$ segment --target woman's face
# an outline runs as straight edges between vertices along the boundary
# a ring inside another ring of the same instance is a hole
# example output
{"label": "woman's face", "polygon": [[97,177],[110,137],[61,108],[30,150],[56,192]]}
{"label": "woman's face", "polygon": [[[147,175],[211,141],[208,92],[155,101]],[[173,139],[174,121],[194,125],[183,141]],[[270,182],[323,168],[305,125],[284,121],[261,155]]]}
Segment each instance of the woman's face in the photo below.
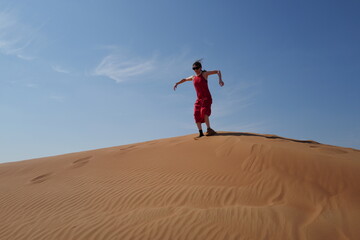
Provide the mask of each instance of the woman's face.
{"label": "woman's face", "polygon": [[202,68],[198,66],[194,65],[193,65],[192,69],[194,70],[196,74],[199,74],[201,72]]}

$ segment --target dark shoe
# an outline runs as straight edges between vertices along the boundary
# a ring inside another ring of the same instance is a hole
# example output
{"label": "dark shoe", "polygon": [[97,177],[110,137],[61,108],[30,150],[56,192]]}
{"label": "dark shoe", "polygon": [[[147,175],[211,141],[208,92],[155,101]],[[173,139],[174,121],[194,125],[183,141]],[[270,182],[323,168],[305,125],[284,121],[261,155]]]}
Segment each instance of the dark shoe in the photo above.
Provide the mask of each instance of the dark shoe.
{"label": "dark shoe", "polygon": [[205,135],[208,136],[212,136],[216,134],[216,133],[213,129],[209,128],[206,133]]}

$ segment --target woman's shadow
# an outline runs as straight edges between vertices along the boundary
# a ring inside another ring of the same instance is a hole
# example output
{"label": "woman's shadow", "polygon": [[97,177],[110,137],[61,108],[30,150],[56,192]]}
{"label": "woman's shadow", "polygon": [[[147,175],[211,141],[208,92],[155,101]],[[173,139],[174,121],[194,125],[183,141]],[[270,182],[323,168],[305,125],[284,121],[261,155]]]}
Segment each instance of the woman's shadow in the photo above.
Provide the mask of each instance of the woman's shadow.
{"label": "woman's shadow", "polygon": [[252,133],[234,132],[222,132],[218,133],[214,136],[244,136],[261,137],[271,139],[279,139],[284,140],[301,143],[317,144],[321,144],[317,142],[312,140],[299,140],[287,138],[281,137],[276,135],[272,135],[258,134]]}

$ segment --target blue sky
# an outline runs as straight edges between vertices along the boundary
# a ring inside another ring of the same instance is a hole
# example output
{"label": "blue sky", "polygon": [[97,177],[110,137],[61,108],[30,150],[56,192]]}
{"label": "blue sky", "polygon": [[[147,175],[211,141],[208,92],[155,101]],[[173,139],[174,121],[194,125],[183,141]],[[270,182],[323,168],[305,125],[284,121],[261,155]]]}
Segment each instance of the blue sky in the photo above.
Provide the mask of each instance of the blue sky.
{"label": "blue sky", "polygon": [[211,119],[214,130],[249,132],[271,134],[298,139],[311,139],[322,143],[360,149],[360,26],[360,1],[322,1],[271,1],[267,0],[229,1],[169,1],[162,0],[76,1],[64,0],[0,1],[0,144],[1,148],[0,162],[6,162],[67,153],[195,133],[197,129],[193,119],[193,106],[196,96],[191,82],[184,83],[174,92],[172,88],[174,83],[193,74],[191,66],[195,59],[203,58],[203,67],[208,70],[222,70],[225,87],[219,87],[216,76],[210,76],[209,83],[214,100]]}

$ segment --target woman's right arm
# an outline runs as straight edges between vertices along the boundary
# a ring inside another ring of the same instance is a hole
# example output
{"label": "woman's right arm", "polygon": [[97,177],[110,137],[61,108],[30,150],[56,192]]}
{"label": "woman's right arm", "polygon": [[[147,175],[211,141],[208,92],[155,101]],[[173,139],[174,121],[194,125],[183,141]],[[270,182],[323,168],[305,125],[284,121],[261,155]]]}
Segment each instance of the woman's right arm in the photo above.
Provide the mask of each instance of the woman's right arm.
{"label": "woman's right arm", "polygon": [[189,76],[191,77],[185,78],[183,79],[178,82],[174,85],[174,91],[175,91],[178,85],[183,83],[187,81],[192,81],[193,80],[193,76]]}

